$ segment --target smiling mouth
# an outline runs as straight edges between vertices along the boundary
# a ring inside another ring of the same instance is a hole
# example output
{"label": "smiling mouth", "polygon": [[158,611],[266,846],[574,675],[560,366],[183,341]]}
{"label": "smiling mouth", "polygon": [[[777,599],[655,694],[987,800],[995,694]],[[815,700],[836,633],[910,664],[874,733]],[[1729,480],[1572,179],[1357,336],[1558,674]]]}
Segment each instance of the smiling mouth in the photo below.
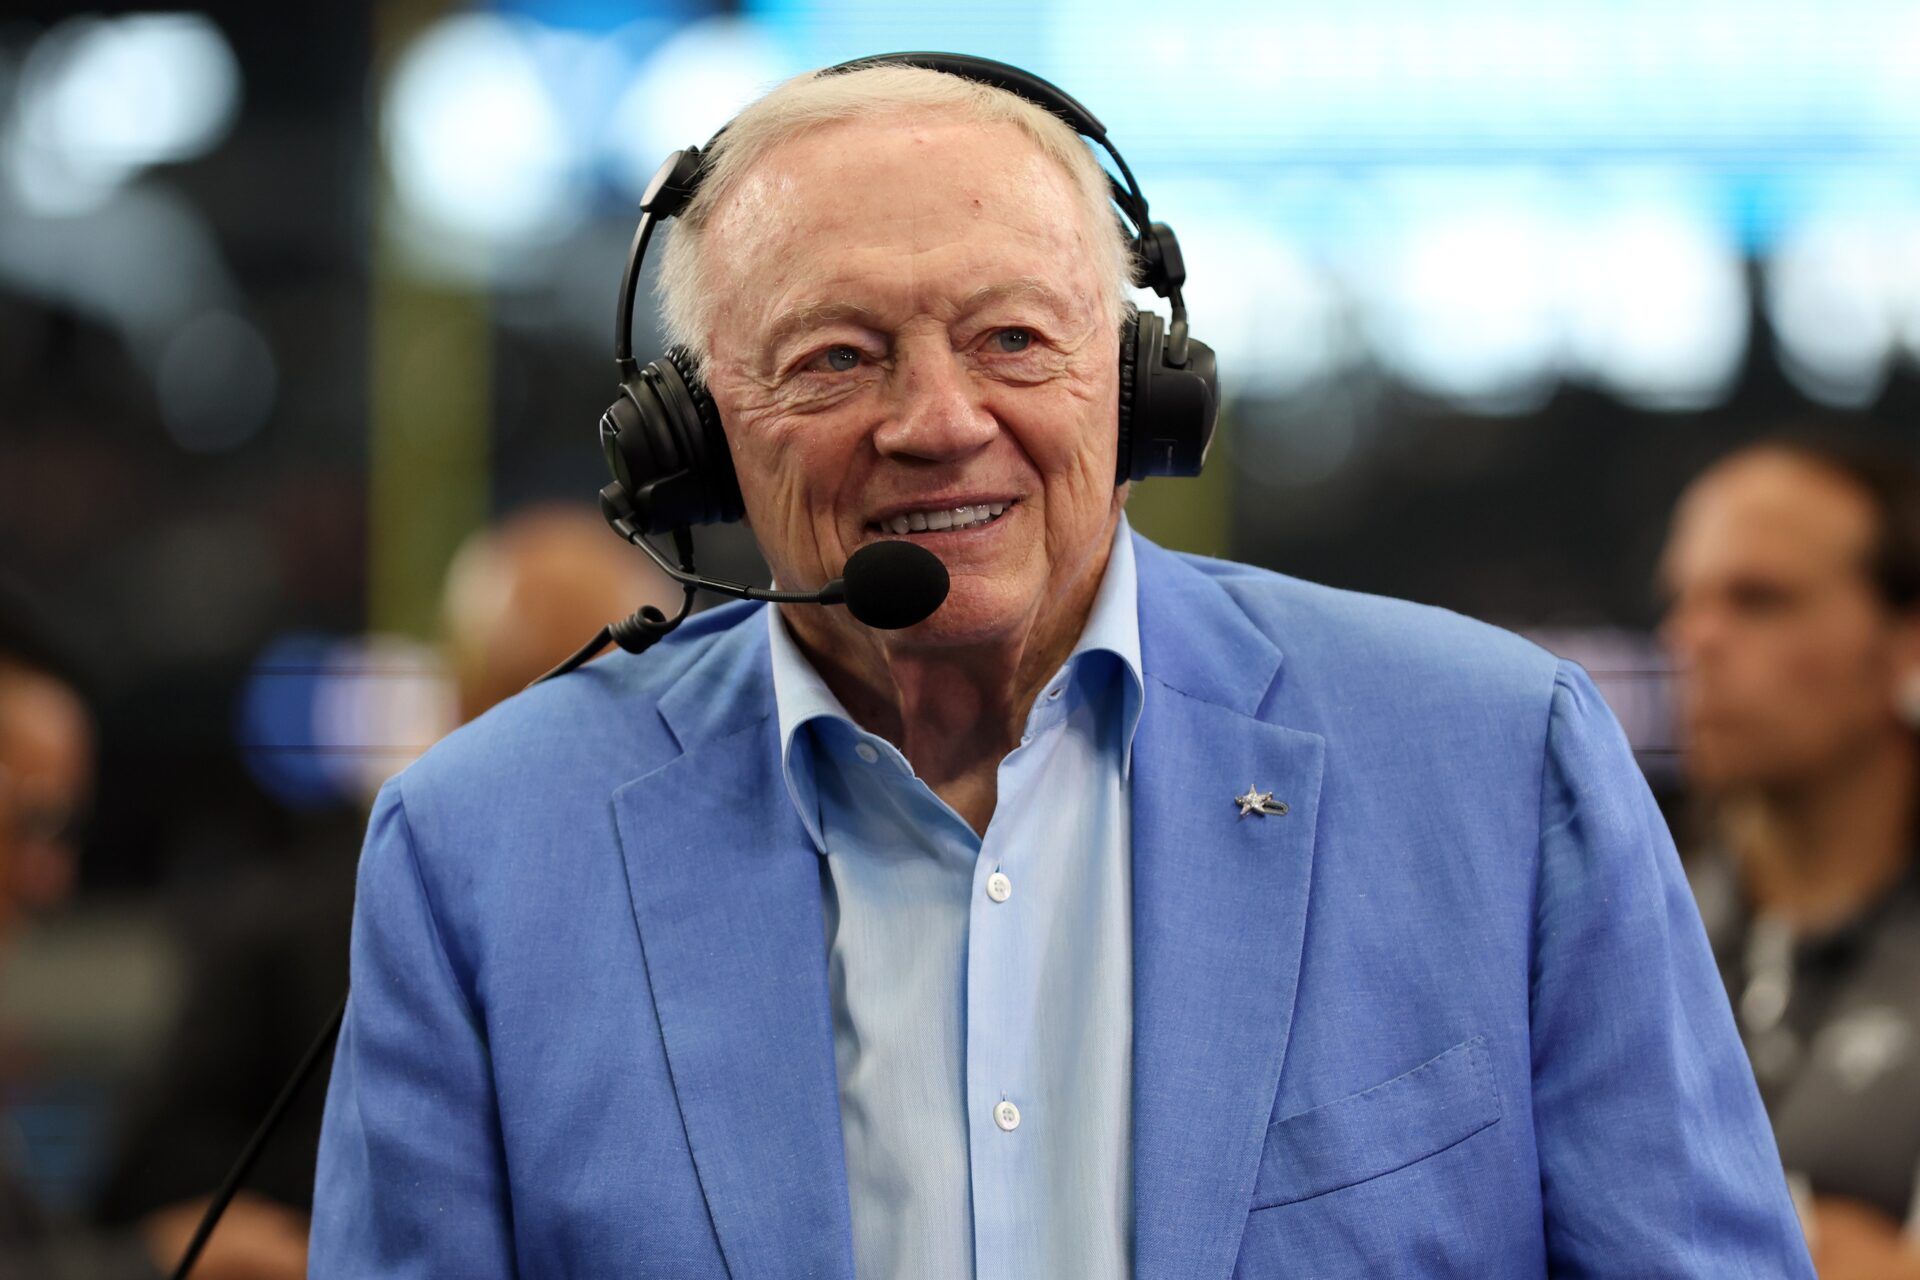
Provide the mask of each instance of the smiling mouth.
{"label": "smiling mouth", "polygon": [[870,522],[870,529],[886,535],[899,536],[922,532],[963,531],[987,526],[995,522],[1015,505],[1014,500],[950,508],[927,509],[894,516],[882,521]]}

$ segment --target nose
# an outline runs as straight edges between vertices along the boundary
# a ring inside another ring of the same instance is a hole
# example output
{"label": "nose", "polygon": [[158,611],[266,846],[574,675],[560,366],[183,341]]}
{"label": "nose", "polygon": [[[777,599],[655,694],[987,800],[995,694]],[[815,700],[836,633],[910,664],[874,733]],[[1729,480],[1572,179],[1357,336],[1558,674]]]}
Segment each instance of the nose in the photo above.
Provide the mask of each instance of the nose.
{"label": "nose", "polygon": [[875,448],[885,457],[936,462],[957,462],[980,450],[998,434],[999,423],[981,402],[980,391],[963,366],[962,357],[940,336],[927,335],[926,340],[899,346],[888,392],[890,403],[884,424],[873,434]]}

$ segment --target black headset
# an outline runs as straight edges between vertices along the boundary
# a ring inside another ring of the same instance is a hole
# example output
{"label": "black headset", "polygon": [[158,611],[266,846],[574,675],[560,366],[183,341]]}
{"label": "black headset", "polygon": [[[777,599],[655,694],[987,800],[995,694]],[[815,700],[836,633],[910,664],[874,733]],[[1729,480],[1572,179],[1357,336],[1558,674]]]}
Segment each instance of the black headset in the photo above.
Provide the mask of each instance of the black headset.
{"label": "black headset", "polygon": [[[1130,314],[1121,333],[1116,485],[1156,475],[1191,476],[1200,473],[1213,436],[1219,404],[1214,351],[1190,336],[1181,291],[1186,272],[1173,229],[1150,219],[1146,198],[1098,119],[1077,101],[1045,80],[1007,64],[966,54],[903,52],[861,58],[822,70],[821,76],[881,65],[911,66],[941,72],[1004,90],[1046,110],[1107,151],[1122,176],[1108,178],[1132,246],[1138,284],[1171,301],[1171,323],[1151,312]],[[632,354],[632,310],[646,248],[656,225],[683,212],[705,176],[706,160],[725,127],[704,145],[675,152],[657,170],[644,194],[620,292],[615,333],[615,354],[622,394],[599,419],[599,440],[615,481],[602,491],[602,509],[624,536],[675,532],[685,552],[685,530],[694,525],[738,521],[745,507],[717,409],[683,347],[639,368]]]}

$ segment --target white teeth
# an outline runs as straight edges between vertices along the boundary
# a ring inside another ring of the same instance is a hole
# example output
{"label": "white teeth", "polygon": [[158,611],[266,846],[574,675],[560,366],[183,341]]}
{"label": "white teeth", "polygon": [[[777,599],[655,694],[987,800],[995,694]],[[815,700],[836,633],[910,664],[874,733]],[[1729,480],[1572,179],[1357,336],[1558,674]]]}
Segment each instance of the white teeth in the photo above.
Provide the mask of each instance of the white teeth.
{"label": "white teeth", "polygon": [[951,527],[960,528],[988,522],[1003,512],[1007,504],[982,504],[953,509]]}
{"label": "white teeth", "polygon": [[964,528],[987,522],[1004,513],[1012,504],[1008,502],[994,502],[947,509],[915,512],[894,516],[878,523],[884,531],[897,535],[920,531],[936,531]]}

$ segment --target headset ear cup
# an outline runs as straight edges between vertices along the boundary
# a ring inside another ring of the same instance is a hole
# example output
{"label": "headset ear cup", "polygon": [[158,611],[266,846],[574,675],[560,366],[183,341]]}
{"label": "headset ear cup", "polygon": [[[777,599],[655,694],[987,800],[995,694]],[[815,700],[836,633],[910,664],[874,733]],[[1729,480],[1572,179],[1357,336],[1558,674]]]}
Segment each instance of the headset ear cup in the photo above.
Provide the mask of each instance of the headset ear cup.
{"label": "headset ear cup", "polygon": [[696,523],[732,523],[744,516],[744,501],[717,408],[703,381],[697,376],[692,354],[678,346],[668,349],[664,359],[679,377],[678,415],[689,444],[687,456],[699,482],[704,517]]}
{"label": "headset ear cup", "polygon": [[674,350],[643,368],[622,386],[623,396],[603,415],[599,429],[610,468],[631,508],[634,525],[641,533],[656,534],[700,524],[738,521],[744,509],[718,413],[685,351]]}
{"label": "headset ear cup", "polygon": [[1187,364],[1177,367],[1166,362],[1164,321],[1154,312],[1139,312],[1122,331],[1120,447],[1116,484],[1156,476],[1191,476],[1199,474],[1211,444],[1218,407],[1217,378],[1213,351],[1206,344],[1189,338]]}

